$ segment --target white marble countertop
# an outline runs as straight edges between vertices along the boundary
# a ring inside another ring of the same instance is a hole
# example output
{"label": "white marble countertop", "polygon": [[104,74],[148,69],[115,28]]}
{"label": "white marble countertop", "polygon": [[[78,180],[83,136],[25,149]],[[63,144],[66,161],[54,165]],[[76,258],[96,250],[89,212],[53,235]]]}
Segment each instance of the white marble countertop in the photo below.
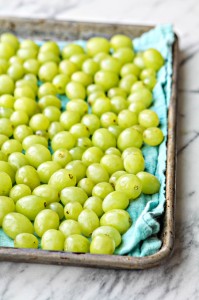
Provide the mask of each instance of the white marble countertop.
{"label": "white marble countertop", "polygon": [[90,269],[75,267],[66,267],[46,265],[33,265],[17,263],[0,262],[0,300],[7,300],[55,300],[79,300],[103,300],[131,299],[142,300],[159,300],[195,300],[199,299],[199,287],[198,283],[199,275],[199,219],[198,215],[199,205],[198,197],[199,187],[198,181],[199,153],[199,63],[199,0],[153,0],[149,1],[145,0],[56,0],[0,0],[0,16],[37,17],[64,19],[102,21],[109,22],[114,21],[118,22],[146,24],[173,23],[174,27],[180,38],[181,56],[180,69],[178,125],[179,129],[178,140],[177,200],[176,217],[176,237],[174,253],[171,259],[164,266],[144,271],[123,271]]}

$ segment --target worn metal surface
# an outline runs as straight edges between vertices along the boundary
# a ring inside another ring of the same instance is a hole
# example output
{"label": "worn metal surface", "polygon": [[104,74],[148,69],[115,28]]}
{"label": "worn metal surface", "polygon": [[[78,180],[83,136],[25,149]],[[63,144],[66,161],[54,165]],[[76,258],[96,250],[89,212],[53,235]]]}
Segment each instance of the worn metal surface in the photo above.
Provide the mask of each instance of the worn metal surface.
{"label": "worn metal surface", "polygon": [[[171,255],[174,243],[175,229],[175,202],[176,180],[176,122],[177,100],[178,59],[178,39],[176,35],[173,47],[173,71],[172,92],[168,114],[168,131],[167,154],[166,185],[166,199],[165,212],[163,216],[161,238],[163,243],[160,251],[153,255],[147,257],[137,258],[128,256],[108,255],[102,255],[80,254],[61,252],[27,249],[20,249],[0,247],[0,261],[7,261],[50,264],[71,265],[105,268],[126,269],[142,269],[154,267],[163,264]],[[39,40],[58,39],[64,40],[87,39],[95,35],[109,37],[117,33],[122,33],[128,35],[132,38],[136,37],[151,29],[151,26],[113,24],[67,21],[39,20],[10,18],[4,19],[0,18],[0,34],[7,31],[11,31],[20,37],[30,38]]]}

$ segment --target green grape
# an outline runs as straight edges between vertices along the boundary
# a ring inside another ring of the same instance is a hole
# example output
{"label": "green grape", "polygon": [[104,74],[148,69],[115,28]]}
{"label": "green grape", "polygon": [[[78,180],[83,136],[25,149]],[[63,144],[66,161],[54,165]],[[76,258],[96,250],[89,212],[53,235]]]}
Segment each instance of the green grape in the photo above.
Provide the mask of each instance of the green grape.
{"label": "green grape", "polygon": [[7,75],[3,74],[4,75],[0,75],[0,95],[9,94],[13,94],[14,90],[14,83],[12,79]]}
{"label": "green grape", "polygon": [[53,137],[58,133],[64,131],[64,129],[63,125],[59,122],[52,122],[49,127],[48,130],[48,134],[50,139],[52,140]]}
{"label": "green grape", "polygon": [[29,59],[36,59],[37,57],[38,51],[35,49],[29,47],[27,48],[22,48],[17,51],[17,56],[20,58],[24,61],[25,61]]}
{"label": "green grape", "polygon": [[19,152],[14,152],[10,154],[8,158],[8,161],[12,168],[16,171],[20,168],[26,165],[29,165],[29,161],[28,160],[24,154]]}
{"label": "green grape", "polygon": [[84,148],[84,150],[85,150],[93,146],[92,141],[87,137],[80,137],[79,139],[78,137],[77,143],[77,147]]}
{"label": "green grape", "polygon": [[89,148],[83,153],[82,158],[82,162],[87,166],[88,166],[94,163],[99,163],[104,154],[103,155],[103,151],[100,148],[96,147],[91,147]]}
{"label": "green grape", "polygon": [[153,100],[152,93],[146,88],[141,88],[143,89],[139,89],[134,92],[133,93],[129,95],[128,99],[127,99],[129,103],[134,102],[140,102],[145,105],[146,109],[147,108],[150,106],[151,106]]}
{"label": "green grape", "polygon": [[109,126],[117,124],[117,115],[115,113],[111,112],[106,112],[102,114],[100,119],[101,123],[101,126],[105,128],[108,128]]}
{"label": "green grape", "polygon": [[70,132],[64,131],[60,131],[62,132],[59,132],[53,137],[51,142],[51,146],[53,150],[54,151],[55,151],[61,148],[64,148],[69,150],[74,147],[75,143],[75,138]]}
{"label": "green grape", "polygon": [[145,63],[143,57],[143,53],[137,53],[137,54],[134,59],[133,63],[141,70],[145,69],[146,68]]}
{"label": "green grape", "polygon": [[103,226],[111,226],[118,230],[120,234],[124,234],[130,227],[132,222],[129,214],[127,211],[120,209],[114,209],[107,212],[101,217],[100,221],[100,225]]}
{"label": "green grape", "polygon": [[92,239],[90,247],[90,253],[95,254],[105,255],[110,255],[114,253],[115,247],[115,243],[113,239],[109,236],[104,234],[99,234]]}
{"label": "green grape", "polygon": [[124,158],[124,167],[127,172],[132,174],[136,174],[141,171],[143,171],[145,167],[145,163],[144,159],[142,155],[138,153],[132,153],[128,155]]}
{"label": "green grape", "polygon": [[136,174],[138,178],[139,178],[142,183],[142,192],[145,194],[153,194],[158,193],[158,192],[160,188],[160,182],[157,177],[147,172],[140,172]]}
{"label": "green grape", "polygon": [[32,221],[33,221],[39,212],[46,208],[47,204],[45,198],[34,195],[28,195],[30,196],[26,196],[20,199],[16,202],[16,210],[17,212],[22,214]]}
{"label": "green grape", "polygon": [[26,74],[23,79],[26,81],[32,86],[34,85],[35,89],[37,90],[38,89],[37,84],[37,79],[36,75],[32,74]]}
{"label": "green grape", "polygon": [[138,81],[134,83],[131,88],[131,93],[135,93],[134,92],[144,88],[146,88],[142,81]]}
{"label": "green grape", "polygon": [[1,42],[10,44],[12,47],[13,48],[16,50],[17,50],[19,46],[19,42],[17,37],[13,34],[9,32],[5,32],[7,33],[3,33],[1,36]]}
{"label": "green grape", "polygon": [[1,40],[0,45],[0,57],[5,59],[7,60],[15,54],[15,50],[9,43],[5,42],[2,42]]}
{"label": "green grape", "polygon": [[65,220],[60,224],[59,229],[63,234],[65,237],[66,238],[71,235],[77,234],[81,235],[81,228],[78,222],[74,220]]}
{"label": "green grape", "polygon": [[91,179],[95,184],[102,182],[108,182],[109,180],[109,175],[105,168],[101,165],[99,163],[95,163],[88,166],[86,173],[87,177]]}
{"label": "green grape", "polygon": [[86,114],[88,115],[84,115],[81,121],[82,123],[83,124],[88,128],[90,133],[91,133],[91,136],[98,128],[99,130],[100,125],[100,121],[98,117],[96,115],[90,114]]}
{"label": "green grape", "polygon": [[39,176],[36,170],[31,166],[27,165],[22,167],[17,170],[15,178],[17,184],[24,184],[28,186],[32,190],[38,186],[40,185],[40,181]]}
{"label": "green grape", "polygon": [[15,181],[15,170],[13,168],[8,162],[4,161],[0,161],[0,171],[3,172],[7,173],[10,177],[12,182],[12,185]]}
{"label": "green grape", "polygon": [[24,69],[22,64],[18,63],[15,63],[13,64],[8,68],[7,73],[12,80],[14,81],[18,80],[22,78],[24,74]]}
{"label": "green grape", "polygon": [[96,92],[103,92],[104,91],[102,87],[100,85],[96,84],[90,84],[87,88],[87,94],[88,96]]}
{"label": "green grape", "polygon": [[119,85],[120,88],[126,91],[127,94],[129,94],[131,90],[132,85],[137,81],[137,77],[136,76],[132,74],[127,74],[129,75],[126,75],[120,80]]}
{"label": "green grape", "polygon": [[48,229],[50,230],[45,231],[43,235],[42,234],[41,243],[41,247],[44,251],[45,250],[62,251],[64,248],[64,244],[65,238],[62,232],[58,230],[52,229]]}
{"label": "green grape", "polygon": [[140,148],[142,145],[143,140],[142,135],[142,134],[135,129],[133,128],[127,128],[120,134],[117,141],[117,145],[120,150],[123,151],[127,148],[131,147],[135,147]]}
{"label": "green grape", "polygon": [[157,82],[156,78],[152,76],[148,77],[147,77],[143,80],[144,86],[150,90],[154,90],[153,89],[155,86]]}
{"label": "green grape", "polygon": [[109,53],[110,49],[110,45],[111,46],[108,40],[102,37],[92,37],[94,38],[90,38],[87,42],[86,48],[87,52],[90,56],[94,56],[100,52]]}
{"label": "green grape", "polygon": [[56,54],[52,52],[48,51],[44,51],[46,52],[39,52],[37,58],[40,64],[44,64],[48,62],[51,62],[60,63],[60,57]]}
{"label": "green grape", "polygon": [[143,133],[145,129],[144,127],[138,124],[135,125],[131,127],[133,128],[138,131],[138,132]]}
{"label": "green grape", "polygon": [[[116,139],[117,139],[122,131],[122,128],[117,125],[112,125],[108,127],[108,131],[112,133],[112,135],[114,135]],[[106,150],[106,151],[111,148],[115,148],[113,147],[111,147]]]}
{"label": "green grape", "polygon": [[106,98],[105,92],[103,91],[97,91],[92,93],[88,96],[87,101],[89,104],[90,105],[92,106],[97,99],[100,98]]}
{"label": "green grape", "polygon": [[100,163],[107,171],[110,175],[117,171],[123,170],[124,167],[123,164],[122,158],[117,155],[113,154],[107,154],[109,155],[104,155],[101,160]]}
{"label": "green grape", "polygon": [[66,95],[70,100],[75,99],[85,99],[86,95],[86,91],[84,86],[80,83],[78,82],[74,82],[73,81],[69,82],[66,86]]}
{"label": "green grape", "polygon": [[[53,106],[50,106],[46,107],[43,111],[43,115],[48,118],[49,122],[52,122],[59,121],[59,120],[61,113],[59,109],[57,107]],[[43,127],[44,124],[43,123],[41,127]],[[48,127],[46,129],[50,126],[48,124]],[[41,119],[40,122],[42,119],[41,117]]]}
{"label": "green grape", "polygon": [[0,152],[0,161],[7,161],[8,159],[6,154],[1,151]]}
{"label": "green grape", "polygon": [[47,82],[43,83],[39,88],[38,91],[38,95],[39,99],[46,96],[50,95],[52,96],[56,96],[57,92],[56,88],[54,84],[49,82]]}
{"label": "green grape", "polygon": [[84,71],[76,71],[78,72],[74,72],[71,77],[71,79],[74,83],[75,82],[79,83],[86,87],[92,83],[93,81],[92,76],[83,72]]}
{"label": "green grape", "polygon": [[102,199],[103,199],[110,193],[114,191],[114,190],[111,184],[107,182],[102,182],[97,184],[93,187],[92,194],[93,196],[98,198],[98,197]]}
{"label": "green grape", "polygon": [[82,123],[78,123],[74,125],[70,128],[70,133],[77,139],[83,137],[89,137],[90,135],[89,129],[83,124]]}
{"label": "green grape", "polygon": [[121,96],[114,96],[116,97],[112,97],[110,101],[111,101],[111,109],[114,113],[118,114],[121,111],[127,109],[128,105],[128,104],[125,98]]}
{"label": "green grape", "polygon": [[127,47],[131,48],[132,50],[133,45],[132,40],[127,36],[122,34],[118,34],[113,36],[112,37],[110,41],[111,45],[111,47],[115,50],[116,50],[120,48]]}
{"label": "green grape", "polygon": [[59,74],[54,77],[52,82],[55,87],[58,94],[65,94],[65,90],[66,86],[70,81],[70,79],[68,75],[64,74]]}
{"label": "green grape", "polygon": [[68,236],[65,241],[64,247],[64,251],[69,252],[83,253],[87,253],[89,252],[90,244],[89,240],[81,235],[77,234],[73,234],[73,235]]}
{"label": "green grape", "polygon": [[28,39],[24,40],[20,43],[20,48],[24,49],[31,48],[37,50],[38,50],[39,46],[33,41]]}
{"label": "green grape", "polygon": [[0,64],[2,72],[2,73],[6,73],[9,66],[8,61],[5,59],[0,57]]}
{"label": "green grape", "polygon": [[104,212],[103,213],[102,204],[102,199],[96,196],[91,196],[93,197],[89,197],[84,204],[84,208],[87,209],[94,211],[98,217],[101,217]]}
{"label": "green grape", "polygon": [[14,211],[15,211],[15,205],[13,199],[9,198],[11,197],[3,196],[1,194],[0,199],[0,227],[2,227],[3,220],[6,215]]}
{"label": "green grape", "polygon": [[143,80],[146,78],[151,76],[156,77],[156,73],[154,69],[150,68],[146,68],[148,69],[143,69],[140,75],[140,79]]}
{"label": "green grape", "polygon": [[86,201],[88,197],[84,190],[78,187],[74,187],[75,186],[71,187],[67,187],[62,190],[60,196],[61,202],[65,205],[70,202],[78,202],[82,205],[83,205],[85,201]]}
{"label": "green grape", "polygon": [[138,148],[134,147],[131,147],[127,148],[123,151],[122,156],[123,161],[128,155],[133,153],[137,153],[141,155],[142,155],[142,151]]}
{"label": "green grape", "polygon": [[23,61],[20,57],[16,56],[12,56],[9,60],[9,64],[10,66],[14,64],[21,64],[22,66],[23,62]]}
{"label": "green grape", "polygon": [[143,139],[144,143],[148,144],[150,146],[158,146],[163,141],[164,137],[162,130],[156,127],[150,127],[152,128],[147,128],[143,133]]}
{"label": "green grape", "polygon": [[0,106],[2,107],[9,108],[13,109],[14,107],[15,98],[11,95],[7,94],[5,94],[1,96],[0,99]]}
{"label": "green grape", "polygon": [[39,144],[45,146],[46,148],[48,147],[48,143],[47,139],[42,136],[36,135],[30,135],[28,136],[27,136],[23,139],[22,146],[24,150],[26,150],[30,147],[36,145],[34,144]]}
{"label": "green grape", "polygon": [[14,106],[14,108],[17,112],[17,110],[26,112],[29,117],[33,116],[36,112],[38,107],[36,102],[32,99],[27,97],[21,97],[23,98],[19,98],[15,101]]}
{"label": "green grape", "polygon": [[22,111],[15,111],[11,114],[10,118],[10,122],[11,121],[14,127],[16,127],[20,125],[27,125],[29,122],[29,118],[26,112]]}
{"label": "green grape", "polygon": [[75,54],[70,57],[70,61],[76,65],[78,69],[81,69],[84,62],[85,61],[90,57],[86,54],[82,53],[83,54],[79,53],[81,54]]}
{"label": "green grape", "polygon": [[54,62],[47,62],[43,64],[39,69],[38,75],[40,80],[44,82],[51,82],[53,79],[58,73],[58,67],[56,63]]}
{"label": "green grape", "polygon": [[40,65],[39,61],[38,61],[35,59],[28,59],[30,60],[26,60],[23,65],[25,73],[30,73],[36,75],[38,74],[39,69]]}
{"label": "green grape", "polygon": [[112,187],[115,187],[116,182],[118,178],[125,174],[128,174],[124,171],[118,171],[114,173],[113,173],[110,178],[109,182]]}
{"label": "green grape", "polygon": [[138,119],[136,113],[133,112],[128,110],[122,110],[118,115],[118,125],[123,129],[125,129],[131,127],[136,124],[138,123]]}
{"label": "green grape", "polygon": [[128,63],[132,63],[135,55],[134,54],[133,50],[128,47],[122,47],[118,49],[113,53],[113,57],[114,57],[120,60],[123,65]]}
{"label": "green grape", "polygon": [[50,106],[54,106],[58,108],[59,110],[61,107],[61,103],[59,99],[53,95],[47,95],[39,99],[38,103],[38,107],[39,106],[41,110],[43,110],[47,107]]}
{"label": "green grape", "polygon": [[55,202],[59,202],[59,194],[56,188],[53,187],[47,184],[43,184],[38,186],[33,190],[32,194],[42,198],[45,199],[46,204],[48,205]]}
{"label": "green grape", "polygon": [[62,53],[62,55],[63,59],[67,59],[71,57],[72,55],[76,54],[80,54],[84,53],[84,51],[82,47],[80,45],[74,44],[71,44],[73,43],[67,45],[63,48]]}
{"label": "green grape", "polygon": [[64,214],[66,219],[69,220],[73,220],[77,221],[78,219],[79,214],[81,213],[83,209],[82,205],[78,202],[70,202],[66,204],[64,208]]}
{"label": "green grape", "polygon": [[103,201],[102,208],[104,212],[111,211],[109,210],[116,209],[126,209],[128,207],[129,203],[129,197],[125,194],[123,192],[115,191],[106,196],[106,197]]}
{"label": "green grape", "polygon": [[58,214],[50,209],[46,209],[41,211],[37,214],[37,215],[34,221],[34,229],[36,234],[40,237],[42,237],[45,232],[50,229],[58,229],[59,225],[59,218]]}
{"label": "green grape", "polygon": [[99,227],[99,219],[96,213],[93,211],[89,209],[84,209],[79,215],[78,219],[78,223],[79,223],[81,227],[81,231],[84,236],[89,237],[91,236],[93,231],[98,227]]}
{"label": "green grape", "polygon": [[33,249],[37,249],[39,244],[38,240],[33,234],[29,233],[19,233],[15,238],[14,243],[14,247],[17,248]]}
{"label": "green grape", "polygon": [[75,99],[67,103],[66,107],[67,111],[75,112],[79,113],[79,114],[81,117],[88,113],[88,104],[83,100],[79,99]]}
{"label": "green grape", "polygon": [[65,130],[69,130],[71,127],[77,123],[81,122],[80,121],[81,116],[80,116],[79,112],[69,111],[65,111],[61,114],[60,118],[60,122],[63,126]]}
{"label": "green grape", "polygon": [[0,171],[1,184],[0,187],[0,196],[8,196],[10,191],[12,187],[12,181],[9,175],[5,172]]}
{"label": "green grape", "polygon": [[78,70],[78,66],[76,64],[69,60],[62,60],[59,65],[59,73],[64,74],[70,77],[71,77],[72,74]]}
{"label": "green grape", "polygon": [[34,130],[32,131],[43,130],[47,130],[49,126],[50,123],[48,119],[45,115],[40,113],[41,114],[36,114],[30,119],[29,126]]}
{"label": "green grape", "polygon": [[8,108],[0,107],[0,118],[5,118],[10,119],[10,117],[13,113],[13,109]]}
{"label": "green grape", "polygon": [[140,180],[136,175],[132,174],[125,174],[120,177],[119,177],[117,181],[116,180],[115,190],[118,191],[125,193],[131,199],[135,199],[141,194],[142,190],[142,184]]}
{"label": "green grape", "polygon": [[83,152],[84,154],[85,149],[81,147],[75,147],[71,149],[70,149],[69,153],[71,154],[72,160],[81,160],[82,158]]}
{"label": "green grape", "polygon": [[40,48],[40,52],[51,52],[59,56],[60,54],[60,50],[58,45],[53,41],[48,41],[44,43]]}
{"label": "green grape", "polygon": [[60,169],[54,173],[53,174],[50,178],[48,184],[52,186],[58,190],[58,192],[62,192],[60,191],[66,187],[73,186],[77,185],[76,184],[76,177],[73,173],[68,170],[64,169]]}
{"label": "green grape", "polygon": [[98,63],[92,59],[88,59],[84,61],[82,65],[82,70],[83,72],[92,76],[94,76],[97,71],[99,71],[100,68],[99,63]]}
{"label": "green grape", "polygon": [[159,124],[159,119],[157,114],[153,111],[149,109],[147,109],[142,111],[141,111],[138,118],[139,122],[140,125],[146,128],[153,127],[157,127]]}
{"label": "green grape", "polygon": [[138,66],[137,66],[133,63],[127,63],[126,65],[125,63],[121,69],[120,73],[121,77],[124,77],[131,74],[137,77],[139,76],[140,72],[140,70]]}
{"label": "green grape", "polygon": [[19,185],[14,185],[10,191],[9,196],[9,197],[13,199],[15,203],[21,198],[23,198],[23,197],[31,195],[31,190],[28,185],[22,184],[17,184]]}
{"label": "green grape", "polygon": [[75,160],[70,162],[66,165],[65,169],[69,171],[73,174],[75,175],[77,182],[78,184],[79,180],[80,180],[85,177],[86,173],[86,170],[87,168],[82,161],[78,160]]}
{"label": "green grape", "polygon": [[164,63],[164,59],[159,51],[155,50],[157,49],[147,49],[143,54],[143,59],[146,66],[148,68],[155,69],[153,70],[157,71],[162,67]]}
{"label": "green grape", "polygon": [[35,133],[35,135],[43,137],[47,140],[49,139],[49,135],[47,131],[43,130],[37,130]]}
{"label": "green grape", "polygon": [[102,60],[108,57],[110,57],[110,55],[104,52],[100,52],[96,54],[93,58],[94,61],[100,64]]}
{"label": "green grape", "polygon": [[121,153],[118,149],[114,147],[112,147],[108,148],[105,152],[105,154],[110,155],[108,154],[113,154],[118,156],[121,157]]}
{"label": "green grape", "polygon": [[109,71],[100,70],[95,74],[94,79],[95,83],[100,85],[105,89],[103,90],[107,91],[112,88],[117,86],[119,81],[118,75],[116,73]]}
{"label": "green grape", "polygon": [[9,155],[14,152],[21,152],[22,150],[22,146],[20,142],[14,139],[10,139],[6,141],[2,144],[1,151],[7,155]]}
{"label": "green grape", "polygon": [[120,96],[124,98],[126,98],[127,94],[126,91],[119,87],[113,87],[115,88],[111,88],[108,92],[108,97],[111,98],[118,96]]}
{"label": "green grape", "polygon": [[5,118],[0,118],[0,134],[2,134],[8,137],[11,137],[13,133],[13,126],[11,121]]}
{"label": "green grape", "polygon": [[128,108],[128,110],[136,114],[138,114],[142,111],[145,110],[145,105],[143,103],[139,102],[131,102]]}
{"label": "green grape", "polygon": [[95,185],[95,184],[91,179],[87,178],[84,178],[79,181],[77,186],[79,187],[86,192],[87,195],[90,196],[92,195],[92,191]]}
{"label": "green grape", "polygon": [[115,243],[115,247],[119,246],[119,245],[121,242],[121,236],[118,230],[111,226],[101,226],[94,230],[94,232],[92,234],[92,239],[93,239],[97,236],[102,234],[107,236],[113,239]]}
{"label": "green grape", "polygon": [[3,220],[2,227],[4,231],[11,239],[15,239],[18,234],[23,233],[28,233],[33,234],[33,226],[29,219],[23,215],[19,213],[14,212],[10,212],[5,216]]}
{"label": "green grape", "polygon": [[[61,167],[65,167],[72,159],[72,156],[67,149],[61,148],[57,150],[53,153],[52,158],[52,159],[55,164],[55,165],[57,169],[59,164]],[[53,171],[53,174],[55,171],[57,170]],[[41,171],[42,173],[42,168]],[[50,168],[49,169],[50,171]]]}
{"label": "green grape", "polygon": [[[31,75],[35,76],[32,74],[27,74],[24,78],[15,82],[15,95],[18,98],[22,96],[19,96],[25,94],[30,95],[30,98],[35,99],[35,97],[38,91],[37,82],[38,81],[34,82],[33,80],[29,79],[23,79],[26,78],[26,77]],[[27,97],[29,97],[28,95]]]}
{"label": "green grape", "polygon": [[120,70],[122,66],[121,61],[116,58],[109,56],[111,57],[108,57],[102,60],[100,64],[101,70],[113,72],[119,74],[120,72]]}
{"label": "green grape", "polygon": [[62,205],[60,203],[56,202],[54,202],[50,203],[47,207],[47,208],[52,210],[56,212],[58,215],[60,220],[62,220],[64,216],[64,209]]}
{"label": "green grape", "polygon": [[51,159],[51,154],[49,150],[44,146],[39,144],[35,144],[37,145],[30,146],[26,151],[26,157],[31,165],[36,168],[38,168],[40,164],[45,163],[43,162],[50,161]]}
{"label": "green grape", "polygon": [[105,128],[101,128],[97,130],[96,130],[93,135],[92,138],[93,145],[100,148],[101,150],[105,151],[109,148],[111,147],[115,147],[116,145],[116,140],[113,134],[106,129]]}

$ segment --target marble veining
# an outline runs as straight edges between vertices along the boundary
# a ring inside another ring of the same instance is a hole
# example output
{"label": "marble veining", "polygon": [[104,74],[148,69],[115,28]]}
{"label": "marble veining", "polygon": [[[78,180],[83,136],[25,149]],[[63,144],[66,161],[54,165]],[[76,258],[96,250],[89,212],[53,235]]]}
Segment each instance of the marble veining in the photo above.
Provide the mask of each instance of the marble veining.
{"label": "marble veining", "polygon": [[199,0],[153,0],[149,1],[145,0],[108,0],[11,0],[0,0],[0,16],[36,17],[45,18],[115,22],[147,24],[172,23],[180,38],[181,53],[180,58],[180,75],[178,95],[179,99],[178,112],[178,158],[177,181],[176,232],[175,246],[173,255],[165,265],[154,269],[142,271],[126,271],[104,270],[75,267],[66,267],[47,265],[34,265],[18,263],[0,262],[0,300],[79,300],[127,300],[143,300],[195,300],[199,299],[199,287],[198,283],[199,275],[199,219],[198,215],[199,207],[199,190],[198,177],[199,161],[198,157],[199,149],[199,120],[198,116],[199,108],[199,36],[198,32],[199,24]]}

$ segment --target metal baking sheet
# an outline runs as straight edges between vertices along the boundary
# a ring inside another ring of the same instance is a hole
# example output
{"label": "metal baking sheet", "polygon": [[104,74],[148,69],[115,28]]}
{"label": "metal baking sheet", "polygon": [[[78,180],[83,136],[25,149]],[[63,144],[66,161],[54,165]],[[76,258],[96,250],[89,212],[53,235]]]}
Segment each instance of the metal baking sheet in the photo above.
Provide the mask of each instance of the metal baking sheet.
{"label": "metal baking sheet", "polygon": [[[175,202],[176,180],[176,131],[177,91],[178,69],[178,38],[176,34],[173,46],[173,66],[172,91],[168,113],[168,131],[167,154],[166,183],[166,197],[165,212],[162,218],[162,228],[161,232],[162,246],[160,250],[155,254],[150,256],[139,258],[129,256],[107,255],[79,254],[73,253],[27,249],[20,249],[4,247],[0,247],[0,261],[6,261],[49,264],[70,265],[104,268],[125,269],[144,269],[154,267],[163,264],[171,255],[174,243],[175,223]],[[0,18],[0,34],[8,31],[12,32],[18,36],[23,37],[40,40],[46,40],[50,39],[57,40],[73,40],[82,39],[86,40],[93,36],[104,36],[108,38],[113,35],[119,33],[125,34],[133,38],[137,37],[153,28],[153,26],[113,24],[84,22],[29,19],[7,18]]]}

